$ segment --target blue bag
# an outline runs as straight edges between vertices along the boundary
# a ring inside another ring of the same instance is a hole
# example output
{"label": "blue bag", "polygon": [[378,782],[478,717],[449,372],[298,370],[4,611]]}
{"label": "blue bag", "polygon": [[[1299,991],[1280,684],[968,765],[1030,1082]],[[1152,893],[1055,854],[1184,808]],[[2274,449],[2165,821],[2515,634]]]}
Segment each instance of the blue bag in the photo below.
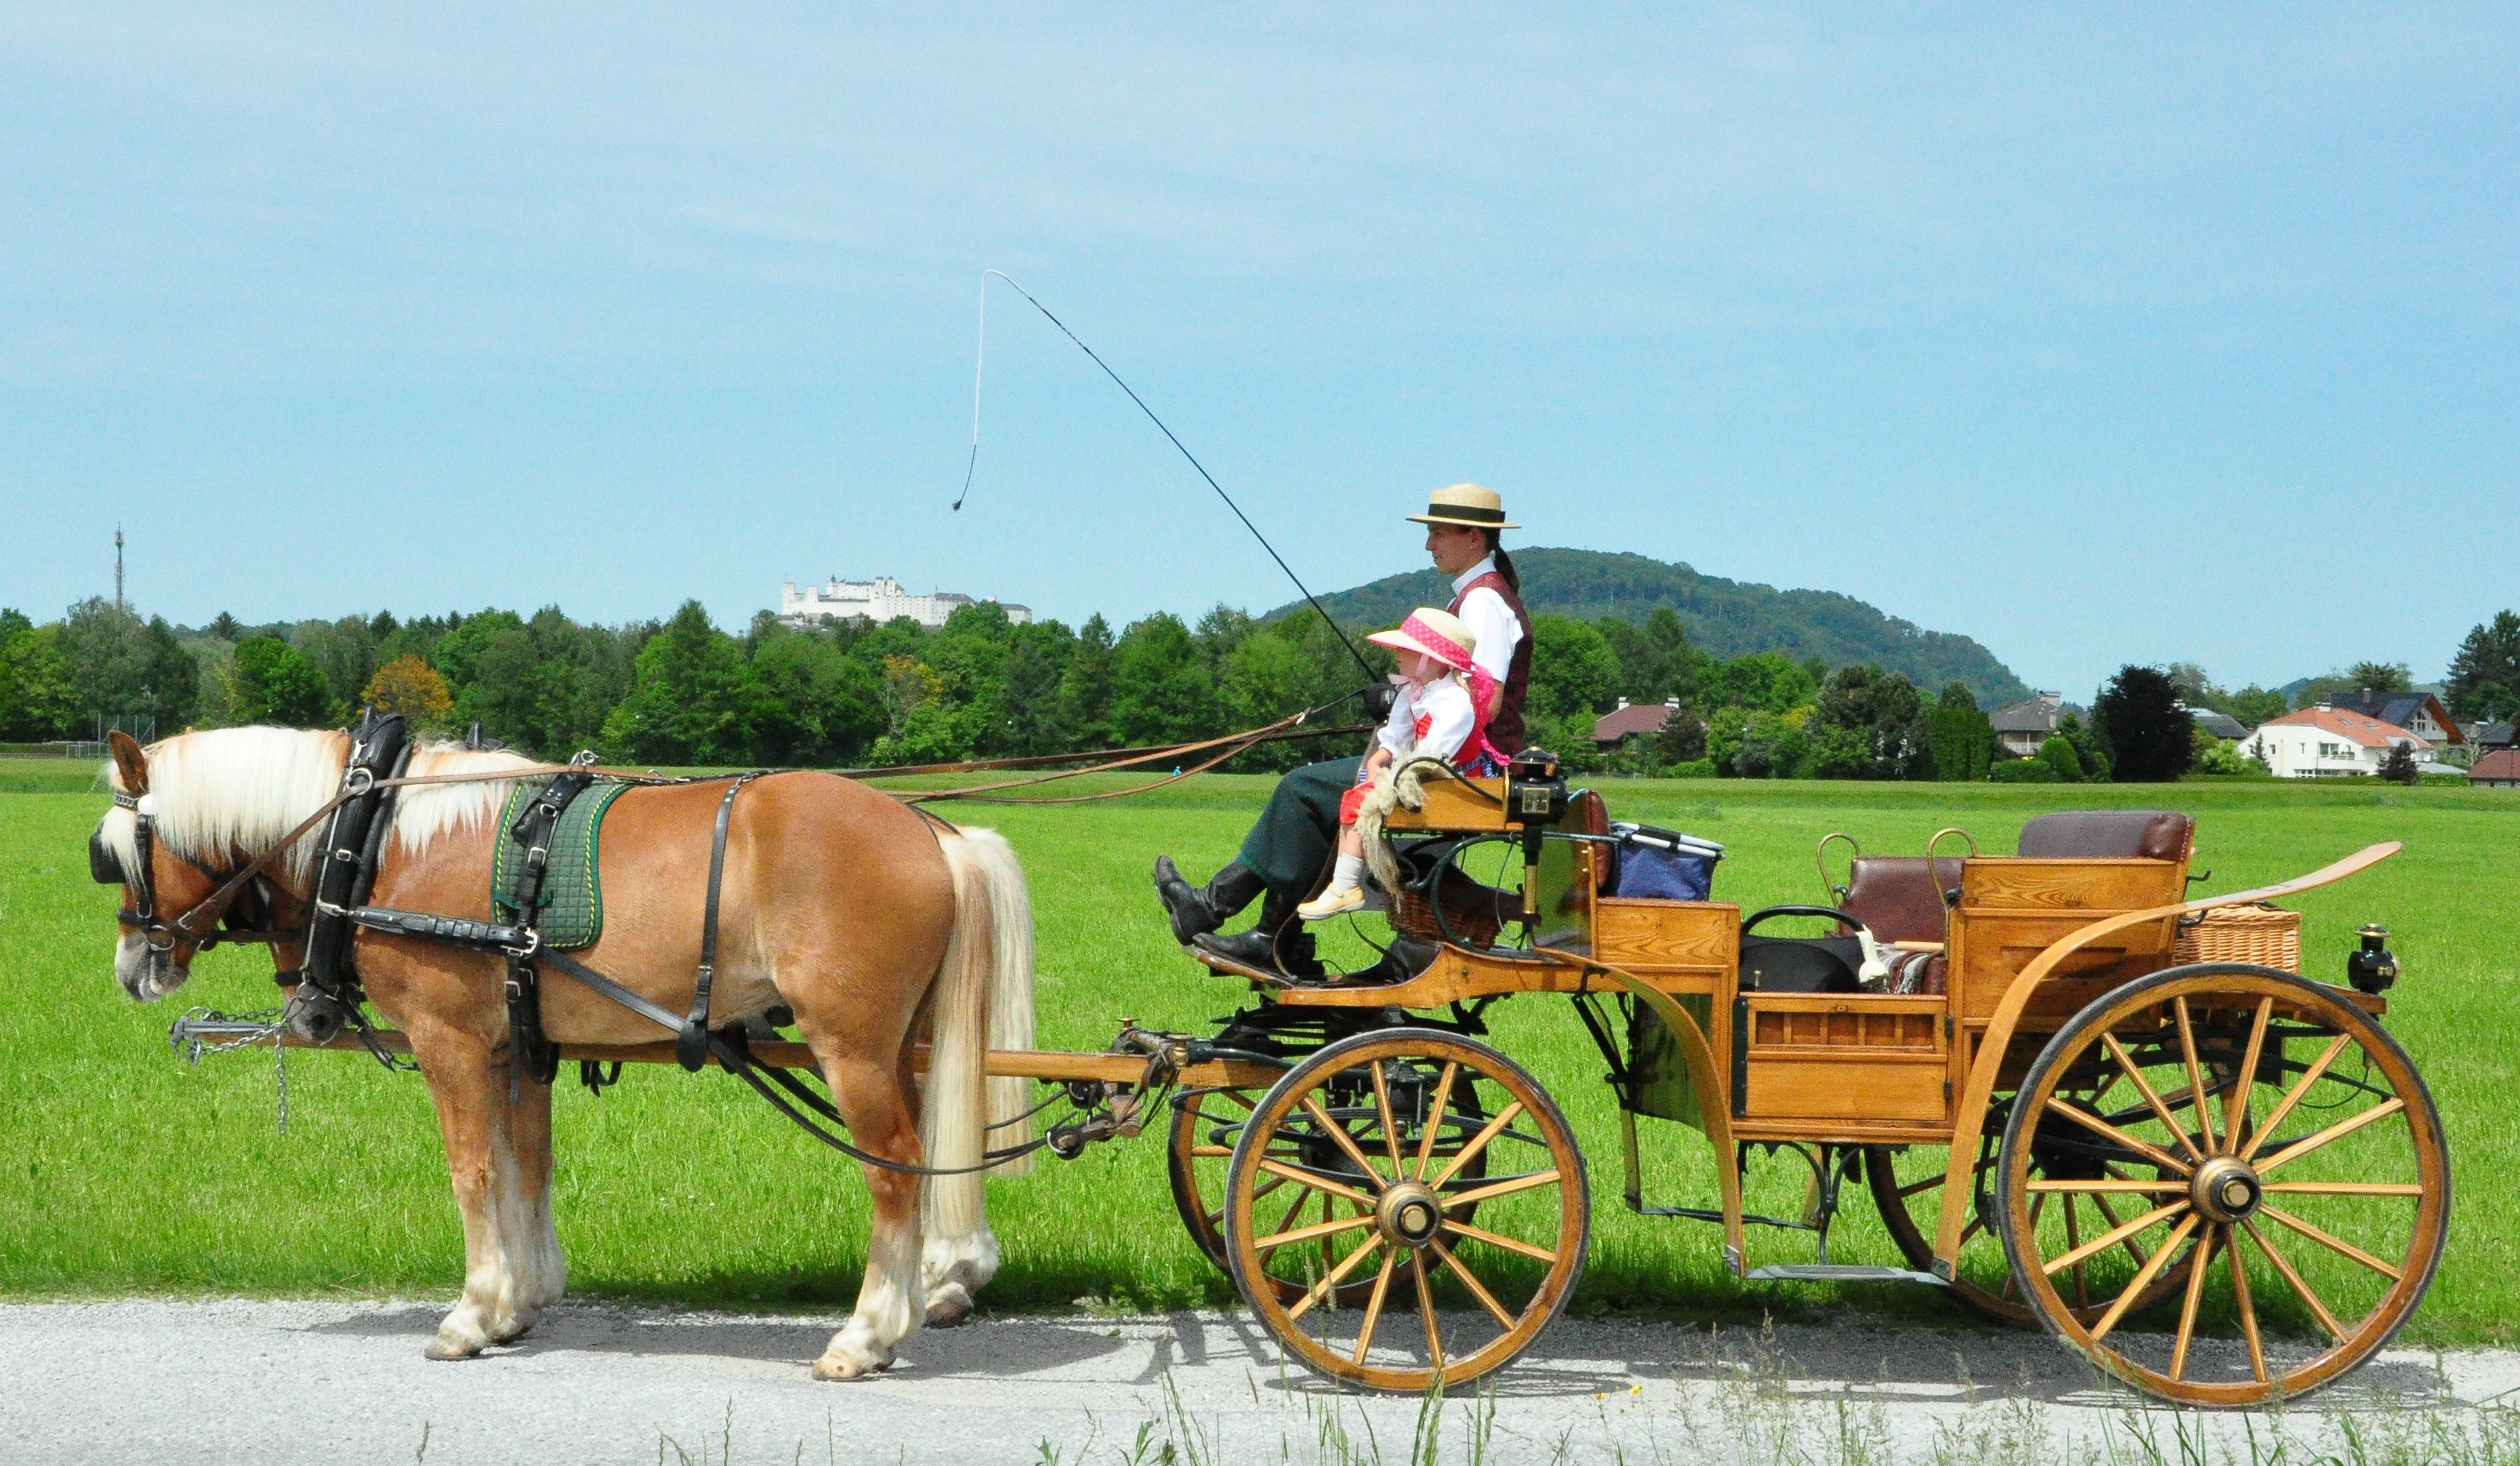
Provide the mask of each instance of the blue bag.
{"label": "blue bag", "polygon": [[1670,830],[1622,822],[1611,825],[1616,854],[1611,893],[1616,896],[1701,900],[1709,898],[1716,864],[1725,856],[1723,845]]}

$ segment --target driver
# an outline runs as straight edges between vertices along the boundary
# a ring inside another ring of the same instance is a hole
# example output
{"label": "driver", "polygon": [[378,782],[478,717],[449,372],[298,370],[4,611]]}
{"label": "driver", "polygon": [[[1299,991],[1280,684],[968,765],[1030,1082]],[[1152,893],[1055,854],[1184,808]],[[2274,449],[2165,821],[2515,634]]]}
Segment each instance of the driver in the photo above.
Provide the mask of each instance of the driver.
{"label": "driver", "polygon": [[[1188,883],[1169,856],[1157,857],[1153,879],[1176,939],[1245,966],[1308,975],[1319,969],[1311,962],[1309,935],[1279,939],[1301,902],[1321,886],[1335,846],[1342,798],[1356,785],[1360,760],[1354,757],[1305,764],[1281,778],[1237,858],[1216,872],[1202,889]],[[1486,712],[1486,738],[1497,751],[1508,756],[1522,749],[1532,640],[1529,617],[1520,601],[1518,575],[1501,544],[1501,530],[1519,527],[1506,519],[1501,494],[1476,484],[1462,483],[1433,491],[1425,513],[1406,517],[1426,527],[1425,548],[1436,570],[1452,579],[1453,596],[1445,609],[1470,631],[1471,658],[1495,684]],[[1265,892],[1258,922],[1243,933],[1220,937],[1216,929]]]}

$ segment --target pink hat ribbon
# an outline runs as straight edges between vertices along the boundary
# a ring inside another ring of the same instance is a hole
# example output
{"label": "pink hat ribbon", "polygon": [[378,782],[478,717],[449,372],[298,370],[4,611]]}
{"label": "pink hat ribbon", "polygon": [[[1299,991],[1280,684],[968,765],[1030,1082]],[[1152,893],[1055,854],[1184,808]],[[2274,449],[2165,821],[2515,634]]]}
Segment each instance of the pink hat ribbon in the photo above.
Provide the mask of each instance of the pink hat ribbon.
{"label": "pink hat ribbon", "polygon": [[1473,729],[1461,752],[1464,762],[1474,752],[1491,751],[1485,737],[1489,704],[1498,685],[1494,676],[1472,659],[1468,651],[1430,627],[1413,613],[1400,624],[1399,632],[1414,641],[1437,660],[1467,674],[1474,717]]}

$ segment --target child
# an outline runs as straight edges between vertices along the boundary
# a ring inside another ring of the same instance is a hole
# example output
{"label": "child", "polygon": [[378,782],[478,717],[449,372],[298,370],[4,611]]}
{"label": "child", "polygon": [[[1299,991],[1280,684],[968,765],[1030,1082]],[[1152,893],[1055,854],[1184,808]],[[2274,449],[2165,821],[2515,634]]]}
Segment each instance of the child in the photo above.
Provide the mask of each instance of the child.
{"label": "child", "polygon": [[1444,761],[1465,775],[1488,776],[1503,772],[1506,760],[1486,740],[1484,710],[1492,705],[1495,679],[1471,660],[1476,640],[1459,618],[1438,609],[1418,608],[1396,630],[1372,634],[1368,639],[1400,653],[1399,690],[1390,714],[1360,768],[1357,785],[1342,799],[1336,867],[1328,889],[1296,910],[1302,921],[1318,921],[1363,906],[1364,846],[1357,824],[1362,802],[1379,771],[1422,757]]}

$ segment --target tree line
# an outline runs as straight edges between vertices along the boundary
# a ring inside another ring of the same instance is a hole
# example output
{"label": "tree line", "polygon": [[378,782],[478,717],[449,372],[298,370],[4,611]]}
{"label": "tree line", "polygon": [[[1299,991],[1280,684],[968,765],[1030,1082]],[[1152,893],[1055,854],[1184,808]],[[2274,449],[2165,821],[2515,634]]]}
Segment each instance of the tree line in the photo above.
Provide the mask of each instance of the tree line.
{"label": "tree line", "polygon": [[[1327,724],[1359,721],[1350,698],[1367,680],[1350,648],[1380,677],[1393,666],[1387,652],[1305,614],[1265,620],[1221,606],[1192,622],[1159,612],[1113,630],[1103,617],[1013,624],[994,602],[965,606],[934,631],[906,618],[788,628],[765,611],[740,631],[718,627],[696,601],[659,622],[582,623],[555,608],[399,618],[390,613],[248,626],[224,614],[203,628],[183,627],[94,598],[47,624],[0,610],[0,742],[90,737],[106,723],[148,731],[251,723],[340,727],[364,705],[392,709],[439,735],[469,731],[551,758],[591,748],[608,759],[642,764],[883,766],[1185,742],[1262,725],[1327,703]],[[1643,621],[1536,617],[1528,713],[1532,741],[1560,751],[1579,771],[1714,776],[1922,779],[2178,777],[2200,754],[2182,705],[2264,715],[2265,688],[2226,695],[2192,665],[2125,668],[2031,760],[2011,760],[1967,686],[1956,680],[1931,696],[1896,672],[1765,652],[1719,658],[1693,645],[1677,616],[1660,609]],[[2472,634],[2453,667],[2453,709],[2506,710],[2520,684],[2520,618],[2507,612]],[[1669,707],[1658,733],[1597,749],[1596,723],[1622,702]],[[1230,766],[1261,772],[1347,750],[1311,740],[1255,748]],[[2373,665],[2338,675],[2369,687]]]}

